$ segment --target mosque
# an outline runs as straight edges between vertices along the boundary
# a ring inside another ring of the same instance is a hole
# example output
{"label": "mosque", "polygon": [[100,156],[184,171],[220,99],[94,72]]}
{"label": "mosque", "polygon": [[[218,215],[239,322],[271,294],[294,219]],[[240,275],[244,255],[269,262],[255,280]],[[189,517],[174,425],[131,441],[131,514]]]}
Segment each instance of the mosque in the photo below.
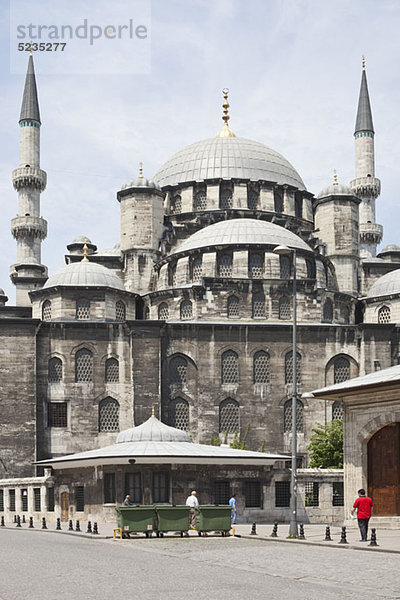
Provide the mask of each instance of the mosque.
{"label": "mosque", "polygon": [[[342,402],[302,394],[398,364],[400,354],[397,322],[400,316],[400,246],[391,245],[376,253],[384,232],[375,219],[375,202],[380,193],[380,180],[375,176],[374,129],[364,62],[354,135],[355,153],[355,178],[347,184],[335,180],[316,195],[307,190],[299,173],[281,154],[260,142],[236,136],[230,126],[228,90],[223,90],[223,126],[216,136],[189,145],[167,160],[149,180],[142,173],[124,183],[116,194],[120,212],[120,233],[113,248],[104,249],[86,236],[77,236],[67,247],[64,266],[50,276],[41,256],[41,244],[47,234],[47,221],[41,216],[40,198],[48,179],[40,164],[41,121],[33,59],[30,55],[20,115],[20,161],[11,178],[18,195],[18,211],[10,226],[18,246],[10,277],[16,288],[16,306],[10,306],[0,289],[1,376],[0,511],[59,512],[64,519],[81,514],[112,517],[114,507],[128,491],[136,503],[181,502],[195,485],[203,502],[224,502],[235,490],[242,520],[289,518],[289,460],[292,424],[291,392],[294,362],[297,376],[297,425],[300,509],[308,519],[339,518],[343,511],[343,472],[320,473],[310,469],[307,448],[314,424],[342,418]],[[297,286],[297,356],[292,360],[293,278],[295,269]],[[276,254],[276,246],[287,246],[288,254]]]}

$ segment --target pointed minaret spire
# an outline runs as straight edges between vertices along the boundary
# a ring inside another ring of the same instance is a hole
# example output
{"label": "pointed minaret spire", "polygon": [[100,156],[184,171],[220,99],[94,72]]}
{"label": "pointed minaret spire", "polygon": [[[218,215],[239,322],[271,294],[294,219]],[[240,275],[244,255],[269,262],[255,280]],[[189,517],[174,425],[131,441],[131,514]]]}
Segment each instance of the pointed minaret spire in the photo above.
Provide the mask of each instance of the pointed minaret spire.
{"label": "pointed minaret spire", "polygon": [[374,133],[372,115],[369,96],[366,73],[365,66],[365,59],[363,55],[363,67],[358,107],[355,129],[355,134],[362,131]]}
{"label": "pointed minaret spire", "polygon": [[32,120],[41,123],[36,82],[33,59],[32,53],[31,55],[30,53],[26,77],[20,116],[20,122],[24,120]]}

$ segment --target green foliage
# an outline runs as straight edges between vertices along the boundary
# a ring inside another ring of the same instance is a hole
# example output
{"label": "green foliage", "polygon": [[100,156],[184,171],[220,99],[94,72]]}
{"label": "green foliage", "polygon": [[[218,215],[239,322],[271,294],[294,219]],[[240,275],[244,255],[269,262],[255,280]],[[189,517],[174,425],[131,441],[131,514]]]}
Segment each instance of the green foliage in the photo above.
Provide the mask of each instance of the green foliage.
{"label": "green foliage", "polygon": [[245,434],[243,438],[241,437],[240,433],[236,432],[234,434],[234,438],[230,445],[231,448],[239,449],[244,450],[248,450],[249,448],[246,443],[250,427],[249,423],[246,428],[246,430]]}
{"label": "green foliage", "polygon": [[310,439],[310,443],[307,448],[310,452],[310,467],[315,468],[343,468],[343,423],[339,420],[334,420],[326,425],[317,424],[313,430],[313,434]]}
{"label": "green foliage", "polygon": [[212,437],[210,441],[210,445],[215,446],[219,446],[221,445],[221,441],[219,437],[220,436],[214,436],[216,437]]}
{"label": "green foliage", "polygon": [[266,440],[264,439],[261,445],[259,452],[264,453],[265,450]]}

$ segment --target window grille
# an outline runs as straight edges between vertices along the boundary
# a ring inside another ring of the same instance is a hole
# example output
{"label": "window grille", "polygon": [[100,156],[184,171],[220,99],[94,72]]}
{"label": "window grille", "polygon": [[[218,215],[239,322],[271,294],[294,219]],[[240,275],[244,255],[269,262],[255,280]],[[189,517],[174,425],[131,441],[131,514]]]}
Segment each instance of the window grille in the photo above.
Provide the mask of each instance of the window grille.
{"label": "window grille", "polygon": [[227,317],[230,318],[239,318],[239,299],[235,296],[231,296],[228,298],[227,305]]}
{"label": "window grille", "polygon": [[177,398],[170,402],[169,409],[169,422],[170,426],[171,426],[184,431],[188,431],[189,427],[189,405],[187,401],[181,398]]}
{"label": "window grille", "polygon": [[290,507],[290,481],[280,481],[275,483],[275,507]]}
{"label": "window grille", "polygon": [[290,279],[291,273],[291,261],[289,257],[285,255],[281,255],[279,256],[280,268],[280,278],[283,279]]}
{"label": "window grille", "polygon": [[221,376],[223,384],[234,384],[238,383],[239,378],[238,361],[238,355],[233,350],[229,350],[224,352],[221,358]]}
{"label": "window grille", "polygon": [[299,193],[295,193],[295,216],[298,218],[302,218],[303,206],[303,199],[301,194]]}
{"label": "window grille", "polygon": [[115,473],[104,473],[103,483],[104,487],[104,503],[115,503],[116,494],[115,493]]}
{"label": "window grille", "polygon": [[389,306],[384,306],[379,309],[378,314],[378,323],[384,324],[385,323],[390,323],[391,321],[391,311]]}
{"label": "window grille", "polygon": [[111,432],[119,430],[119,405],[118,401],[110,397],[108,397],[99,402],[99,421],[98,428],[99,432]]}
{"label": "window grille", "polygon": [[332,506],[344,506],[344,486],[343,482],[333,482],[332,487]]}
{"label": "window grille", "polygon": [[153,503],[169,503],[169,474],[166,472],[153,472]]}
{"label": "window grille", "polygon": [[125,473],[125,496],[129,494],[130,495],[130,499],[133,504],[142,504],[142,488],[141,473]]}
{"label": "window grille", "polygon": [[48,362],[48,383],[58,383],[62,381],[63,372],[62,363],[61,359],[56,357],[52,357]]}
{"label": "window grille", "polygon": [[45,321],[50,321],[51,319],[51,315],[52,311],[51,302],[48,300],[47,300],[43,303],[42,308],[42,320]]}
{"label": "window grille", "polygon": [[232,277],[232,270],[233,266],[232,261],[232,256],[228,254],[223,254],[223,255],[219,257],[218,264],[218,276],[221,277]]}
{"label": "window grille", "polygon": [[258,293],[253,295],[252,302],[252,317],[256,319],[259,318],[266,318],[265,298],[264,294],[262,294]]}
{"label": "window grille", "polygon": [[340,383],[346,381],[350,378],[350,361],[343,357],[339,357],[341,358],[336,359],[334,363],[334,383]]}
{"label": "window grille", "polygon": [[226,210],[231,209],[233,205],[232,198],[232,190],[229,188],[222,188],[221,192],[220,193],[220,207],[221,209]]}
{"label": "window grille", "polygon": [[215,504],[220,505],[227,505],[231,496],[230,491],[230,481],[214,481],[214,488]]}
{"label": "window grille", "polygon": [[261,485],[260,481],[245,481],[245,506],[248,508],[262,508],[262,502]]}
{"label": "window grille", "polygon": [[328,323],[332,323],[333,319],[333,305],[331,300],[327,299],[324,304],[323,307],[323,322]]}
{"label": "window grille", "polygon": [[336,420],[341,421],[343,420],[343,406],[341,402],[337,401],[335,401],[332,406],[332,420]]}
{"label": "window grille", "polygon": [[181,213],[182,211],[182,199],[180,195],[175,195],[171,203],[171,213],[174,214]]}
{"label": "window grille", "polygon": [[283,195],[281,191],[276,189],[274,191],[274,211],[278,213],[283,213],[284,206],[283,205]]}
{"label": "window grille", "polygon": [[305,482],[305,507],[319,507],[319,482]]}
{"label": "window grille", "polygon": [[[292,432],[292,399],[286,401],[284,407],[284,432]],[[303,405],[301,401],[297,399],[296,408],[296,432],[303,432]]]}
{"label": "window grille", "polygon": [[290,302],[288,297],[284,296],[284,297],[279,298],[278,311],[278,315],[280,320],[289,320],[291,317],[291,311]]}
{"label": "window grille", "polygon": [[21,489],[21,497],[22,511],[24,512],[28,511],[28,491],[25,487],[24,489]]}
{"label": "window grille", "polygon": [[0,512],[3,512],[4,510],[4,490],[2,489],[0,489]]}
{"label": "window grille", "polygon": [[192,302],[189,300],[185,300],[181,303],[180,308],[180,316],[181,320],[184,320],[191,319],[193,315],[192,312]]}
{"label": "window grille", "polygon": [[270,358],[268,353],[264,351],[260,351],[254,354],[253,369],[253,380],[254,384],[266,384],[270,383]]}
{"label": "window grille", "polygon": [[206,210],[207,208],[207,198],[206,191],[198,191],[195,196],[194,203],[194,207],[196,211],[202,210]]}
{"label": "window grille", "polygon": [[108,358],[105,363],[105,383],[115,383],[119,382],[119,361],[114,358]]}
{"label": "window grille", "polygon": [[228,398],[220,403],[219,412],[219,433],[232,433],[239,432],[239,406],[238,402],[230,398]]}
{"label": "window grille", "polygon": [[76,319],[81,320],[85,320],[90,319],[90,304],[89,300],[85,299],[78,299],[76,303]]}
{"label": "window grille", "polygon": [[169,316],[169,309],[167,304],[166,303],[162,303],[159,305],[158,312],[158,316],[159,320],[167,320]]}
{"label": "window grille", "polygon": [[9,510],[11,511],[15,511],[16,509],[16,504],[15,489],[9,489]]}
{"label": "window grille", "polygon": [[116,321],[125,321],[126,317],[126,307],[124,303],[120,300],[119,299],[116,303],[115,312],[116,310]]}
{"label": "window grille", "polygon": [[[293,384],[293,357],[292,350],[285,355],[285,384]],[[298,385],[301,380],[301,355],[298,353],[296,353],[296,381]]]}
{"label": "window grille", "polygon": [[176,280],[176,272],[177,266],[175,262],[174,264],[170,264],[168,270],[168,285],[171,286],[176,286],[177,281]]}
{"label": "window grille", "polygon": [[75,489],[75,493],[76,511],[79,512],[83,512],[85,509],[84,487],[85,486],[77,486]]}
{"label": "window grille", "polygon": [[308,259],[307,257],[306,262],[307,279],[308,278],[313,279],[316,277],[315,264],[313,259]]}
{"label": "window grille", "polygon": [[75,382],[91,382],[93,378],[93,356],[91,351],[84,348],[76,352],[75,359]]}
{"label": "window grille", "polygon": [[41,512],[41,492],[40,488],[33,488],[34,496],[34,511],[39,512]]}
{"label": "window grille", "polygon": [[55,508],[55,502],[54,491],[54,487],[49,487],[51,488],[47,488],[47,508],[48,512],[54,512]]}
{"label": "window grille", "polygon": [[257,210],[258,206],[259,196],[258,192],[255,190],[249,190],[248,192],[248,196],[247,200],[248,204],[248,209],[253,210]]}
{"label": "window grille", "polygon": [[250,254],[249,275],[250,278],[259,279],[263,278],[263,259],[261,255],[259,254]]}
{"label": "window grille", "polygon": [[170,370],[170,383],[176,386],[183,387],[187,385],[187,361],[184,357],[180,356],[176,356],[171,359],[169,368]]}
{"label": "window grille", "polygon": [[193,260],[192,265],[192,278],[193,282],[199,283],[201,281],[202,277],[202,257],[198,257]]}
{"label": "window grille", "polygon": [[67,402],[48,402],[48,427],[61,428],[67,427]]}

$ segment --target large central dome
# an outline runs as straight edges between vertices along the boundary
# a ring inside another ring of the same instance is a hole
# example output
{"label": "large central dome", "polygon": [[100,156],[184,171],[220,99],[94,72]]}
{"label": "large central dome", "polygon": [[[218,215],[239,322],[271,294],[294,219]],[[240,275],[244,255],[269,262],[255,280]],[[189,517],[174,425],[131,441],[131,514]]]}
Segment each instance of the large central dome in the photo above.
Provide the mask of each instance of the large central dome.
{"label": "large central dome", "polygon": [[173,186],[188,182],[198,182],[210,179],[244,179],[254,181],[264,180],[274,182],[281,185],[285,184],[293,186],[301,190],[306,190],[305,186],[300,176],[291,164],[280,154],[261,143],[243,138],[235,137],[217,137],[200,141],[190,145],[175,154],[159,169],[154,178],[157,183],[162,187],[169,185]]}

